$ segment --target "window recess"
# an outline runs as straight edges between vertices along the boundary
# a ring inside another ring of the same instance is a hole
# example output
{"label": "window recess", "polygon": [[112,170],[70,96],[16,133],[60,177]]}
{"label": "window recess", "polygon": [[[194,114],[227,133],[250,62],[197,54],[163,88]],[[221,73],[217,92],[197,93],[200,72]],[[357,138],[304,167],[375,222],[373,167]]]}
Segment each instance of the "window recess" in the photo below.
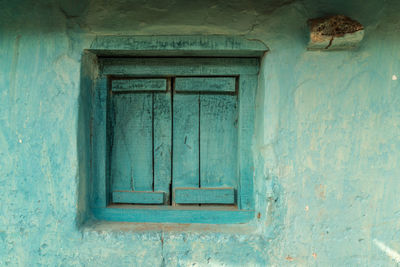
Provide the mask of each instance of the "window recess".
{"label": "window recess", "polygon": [[96,83],[93,116],[93,213],[98,218],[108,220],[146,222],[195,222],[210,223],[229,222],[233,223],[247,221],[254,215],[253,188],[253,162],[251,148],[254,125],[255,94],[257,83],[259,59],[254,58],[111,58],[99,58],[99,77]]}

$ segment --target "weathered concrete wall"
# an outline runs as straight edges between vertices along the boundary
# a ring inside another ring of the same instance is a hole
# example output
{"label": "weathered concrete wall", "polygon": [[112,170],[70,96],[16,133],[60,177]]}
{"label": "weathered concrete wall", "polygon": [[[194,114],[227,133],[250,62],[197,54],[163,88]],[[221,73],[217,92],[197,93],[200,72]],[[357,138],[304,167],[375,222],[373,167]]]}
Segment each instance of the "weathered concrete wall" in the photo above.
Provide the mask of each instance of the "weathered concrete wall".
{"label": "weathered concrete wall", "polygon": [[[129,4],[118,1],[67,1],[63,3],[43,1],[4,1],[0,3],[0,162],[0,266],[189,266],[266,266],[304,265],[333,266],[391,266],[399,262],[400,240],[400,196],[398,192],[400,173],[400,36],[400,5],[398,1],[221,1],[204,1],[198,3],[183,1],[135,1]],[[89,173],[84,148],[87,144],[79,126],[85,123],[85,104],[80,96],[80,71],[82,50],[89,47],[96,34],[217,34],[243,35],[264,41],[272,51],[263,60],[258,94],[256,135],[253,149],[257,163],[255,180],[257,209],[261,216],[250,224],[249,228],[229,227],[207,229],[194,226],[168,227],[115,224],[78,228],[85,211],[85,182]],[[311,52],[306,50],[307,34],[306,19],[336,13],[346,14],[365,25],[365,38],[357,51]]]}

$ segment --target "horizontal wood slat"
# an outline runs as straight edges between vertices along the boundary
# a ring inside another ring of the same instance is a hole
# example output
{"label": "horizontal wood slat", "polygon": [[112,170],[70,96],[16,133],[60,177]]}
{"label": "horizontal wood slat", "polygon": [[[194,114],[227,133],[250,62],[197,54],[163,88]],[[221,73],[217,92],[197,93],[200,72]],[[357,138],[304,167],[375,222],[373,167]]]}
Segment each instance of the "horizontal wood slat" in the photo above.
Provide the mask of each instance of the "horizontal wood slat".
{"label": "horizontal wood slat", "polygon": [[235,92],[236,86],[236,77],[177,77],[175,80],[175,89],[178,93],[180,91],[199,92]]}
{"label": "horizontal wood slat", "polygon": [[103,59],[99,58],[99,63],[101,67],[100,71],[105,75],[124,75],[147,76],[157,75],[162,76],[233,76],[247,74],[257,74],[258,72],[259,58],[220,58],[216,60],[212,58],[138,58],[111,58]]}
{"label": "horizontal wood slat", "polygon": [[164,192],[156,192],[136,191],[114,191],[112,194],[112,202],[115,203],[121,203],[142,204],[163,204],[164,202]]}
{"label": "horizontal wood slat", "polygon": [[167,79],[161,78],[156,78],[152,79],[118,79],[112,80],[112,91],[117,92],[124,91],[122,92],[137,91],[166,91],[167,89]]}
{"label": "horizontal wood slat", "polygon": [[175,195],[174,199],[176,204],[235,204],[235,193],[233,188],[209,188],[205,189],[201,188],[175,188]]}
{"label": "horizontal wood slat", "polygon": [[[178,210],[174,207],[157,206],[157,208],[148,207],[140,207],[136,208],[136,204],[129,208],[121,207],[97,208],[93,209],[94,216],[99,220],[103,220],[125,222],[142,222],[165,223],[201,223],[222,224],[245,223],[254,218],[255,212],[252,210],[206,210]],[[210,229],[208,225],[206,229]]]}

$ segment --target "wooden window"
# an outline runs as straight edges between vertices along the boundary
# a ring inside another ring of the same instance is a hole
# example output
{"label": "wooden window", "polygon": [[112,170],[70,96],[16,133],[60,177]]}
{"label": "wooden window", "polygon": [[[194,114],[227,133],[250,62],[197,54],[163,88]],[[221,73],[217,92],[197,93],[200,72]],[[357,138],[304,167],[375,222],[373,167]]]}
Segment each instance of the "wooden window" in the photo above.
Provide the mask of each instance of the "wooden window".
{"label": "wooden window", "polygon": [[232,222],[246,221],[253,214],[253,164],[251,147],[254,124],[254,101],[257,84],[258,58],[101,58],[100,63],[100,76],[97,87],[95,101],[94,139],[95,172],[96,178],[94,184],[94,211],[99,217],[113,220],[179,222],[182,216],[192,216],[195,222],[215,222],[215,219],[229,217]]}
{"label": "wooden window", "polygon": [[237,139],[238,133],[237,124],[238,120],[236,87],[237,77],[211,77],[132,78],[110,78],[111,84],[109,116],[110,126],[110,175],[112,198],[112,203],[153,204],[167,205],[180,204],[235,204],[235,192],[238,183],[237,166]]}

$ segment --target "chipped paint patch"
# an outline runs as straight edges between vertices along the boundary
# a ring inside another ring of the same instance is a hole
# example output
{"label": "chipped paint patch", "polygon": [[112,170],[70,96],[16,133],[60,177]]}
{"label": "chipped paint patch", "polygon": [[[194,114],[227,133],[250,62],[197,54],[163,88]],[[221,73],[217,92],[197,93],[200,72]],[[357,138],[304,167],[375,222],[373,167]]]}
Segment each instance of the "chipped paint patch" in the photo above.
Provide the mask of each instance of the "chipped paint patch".
{"label": "chipped paint patch", "polygon": [[386,245],[382,242],[376,239],[373,240],[373,241],[377,247],[381,250],[386,253],[387,257],[388,256],[397,263],[400,263],[400,254],[396,251]]}

